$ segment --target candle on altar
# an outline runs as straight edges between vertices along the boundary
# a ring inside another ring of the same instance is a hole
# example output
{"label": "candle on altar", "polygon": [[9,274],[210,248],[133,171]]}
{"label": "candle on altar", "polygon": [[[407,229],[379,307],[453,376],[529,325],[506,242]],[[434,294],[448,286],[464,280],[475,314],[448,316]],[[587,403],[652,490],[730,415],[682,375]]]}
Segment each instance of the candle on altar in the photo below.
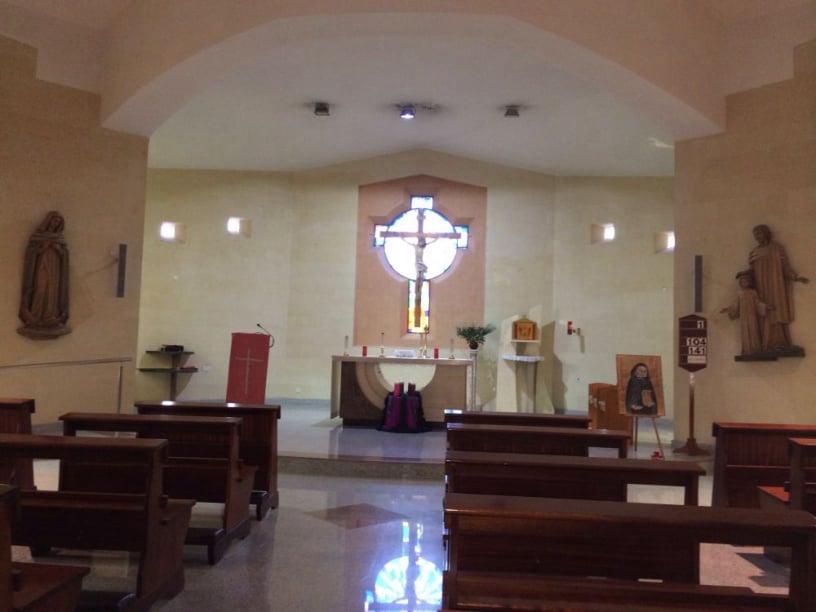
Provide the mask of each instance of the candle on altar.
{"label": "candle on altar", "polygon": [[344,355],[348,355],[348,349],[349,337],[350,336],[346,335],[344,341]]}

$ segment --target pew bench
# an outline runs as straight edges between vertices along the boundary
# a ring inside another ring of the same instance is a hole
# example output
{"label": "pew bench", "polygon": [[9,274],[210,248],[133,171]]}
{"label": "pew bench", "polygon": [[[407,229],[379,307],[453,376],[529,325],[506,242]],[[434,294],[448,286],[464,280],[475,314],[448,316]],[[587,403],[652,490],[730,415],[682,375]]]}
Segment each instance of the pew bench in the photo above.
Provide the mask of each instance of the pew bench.
{"label": "pew bench", "polygon": [[662,582],[638,582],[592,578],[582,578],[471,571],[457,573],[455,582],[447,572],[443,579],[443,588],[457,603],[441,611],[461,610],[530,611],[547,610],[593,612],[657,612],[747,612],[751,611],[784,612],[790,610],[787,597],[783,595],[757,593],[746,587],[731,587]]}
{"label": "pew bench", "polygon": [[469,423],[491,425],[512,425],[580,428],[586,429],[590,428],[591,418],[586,415],[504,412],[500,411],[470,411],[458,409],[446,409],[444,413],[444,423]]}
{"label": "pew bench", "polygon": [[193,416],[220,416],[242,418],[242,424],[240,438],[240,457],[246,465],[257,466],[251,498],[251,503],[255,505],[257,520],[262,520],[271,508],[277,508],[279,503],[278,478],[277,427],[281,412],[280,405],[216,402],[141,401],[134,404],[140,414],[171,414]]}
{"label": "pew bench", "polygon": [[816,425],[795,425],[759,423],[714,422],[712,426],[715,445],[712,492],[712,505],[720,507],[760,508],[759,486],[782,487],[790,475],[790,458],[788,447],[788,438],[816,438]]}
{"label": "pew bench", "polygon": [[77,566],[13,562],[11,552],[11,535],[19,502],[19,488],[0,484],[0,612],[73,612],[78,604],[83,579],[89,572],[89,568]]}
{"label": "pew bench", "polygon": [[628,499],[628,485],[646,485],[680,487],[684,490],[683,504],[699,505],[699,480],[706,472],[698,463],[691,461],[655,461],[646,459],[562,456],[558,455],[456,451],[448,450],[445,457],[446,492],[455,493],[488,494],[539,497],[554,497],[624,501]]}
{"label": "pew bench", "polygon": [[159,599],[169,599],[181,591],[184,585],[183,549],[194,500],[172,499],[163,494],[163,469],[167,457],[168,441],[152,439],[71,437],[46,435],[0,434],[0,465],[23,459],[52,459],[78,466],[121,465],[123,478],[141,484],[139,493],[82,490],[81,482],[77,478],[77,490],[49,490],[21,489],[19,512],[12,531],[12,544],[30,547],[34,556],[57,549],[129,551],[139,554],[135,590],[127,593],[82,592],[80,602],[107,599],[120,610],[143,612]]}
{"label": "pew bench", "polygon": [[[32,415],[35,411],[35,400],[30,398],[14,398],[6,397],[0,399],[0,433],[32,434]],[[19,487],[32,488],[34,483],[33,464],[30,459],[19,459],[13,468],[16,474],[16,479]]]}
{"label": "pew bench", "polygon": [[589,456],[589,448],[611,448],[617,450],[618,457],[623,458],[627,457],[630,437],[627,432],[618,430],[559,427],[500,425],[488,425],[469,423],[451,423],[446,426],[447,430],[447,450],[495,452]]}
{"label": "pew bench", "polygon": [[[251,517],[248,509],[256,467],[244,465],[239,456],[239,435],[242,419],[230,417],[214,417],[71,412],[61,416],[64,436],[75,436],[82,432],[130,433],[140,438],[168,439],[168,456],[163,472],[164,493],[172,498],[187,498],[202,502],[223,504],[219,526],[195,526],[195,512],[185,540],[188,545],[202,545],[207,547],[208,562],[212,565],[219,561],[233,540],[245,538],[250,533]],[[87,468],[82,476],[86,487],[93,489],[95,485]],[[63,464],[60,471],[60,489],[65,488],[63,479],[67,466]],[[96,474],[98,478],[109,479],[103,466]],[[127,482],[119,482],[122,487],[118,492],[130,492]]]}
{"label": "pew bench", "polygon": [[816,438],[788,438],[790,462],[789,480],[781,486],[759,486],[760,507],[767,509],[786,509],[790,508],[808,511],[812,514],[816,514]]}
{"label": "pew bench", "polygon": [[[444,500],[444,520],[449,536],[442,608],[455,609],[467,603],[459,598],[460,574],[472,601],[495,594],[487,584],[480,590],[468,572],[493,572],[506,575],[535,574],[544,578],[578,579],[582,584],[591,577],[627,581],[635,589],[648,589],[649,581],[661,581],[692,593],[700,591],[699,549],[701,542],[741,546],[781,546],[791,549],[791,562],[789,592],[779,609],[801,612],[816,610],[816,517],[802,511],[771,513],[752,509],[632,503],[606,501],[446,493]],[[750,594],[751,598],[764,600],[768,597]]]}

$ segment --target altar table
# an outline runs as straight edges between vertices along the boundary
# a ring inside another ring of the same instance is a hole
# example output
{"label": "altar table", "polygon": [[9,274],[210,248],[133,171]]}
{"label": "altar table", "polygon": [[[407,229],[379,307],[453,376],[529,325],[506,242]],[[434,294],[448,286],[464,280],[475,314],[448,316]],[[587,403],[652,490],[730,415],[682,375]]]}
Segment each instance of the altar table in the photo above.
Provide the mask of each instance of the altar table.
{"label": "altar table", "polygon": [[[452,408],[467,409],[468,367],[472,365],[471,359],[427,358],[411,358],[380,356],[363,356],[333,355],[332,360],[331,391],[331,417],[341,417],[344,423],[352,425],[377,424],[381,421],[385,398],[395,382],[415,383],[422,396],[424,416],[429,423],[444,423],[444,410]],[[384,377],[382,366],[386,366],[394,380]],[[424,385],[417,380],[430,380]]]}

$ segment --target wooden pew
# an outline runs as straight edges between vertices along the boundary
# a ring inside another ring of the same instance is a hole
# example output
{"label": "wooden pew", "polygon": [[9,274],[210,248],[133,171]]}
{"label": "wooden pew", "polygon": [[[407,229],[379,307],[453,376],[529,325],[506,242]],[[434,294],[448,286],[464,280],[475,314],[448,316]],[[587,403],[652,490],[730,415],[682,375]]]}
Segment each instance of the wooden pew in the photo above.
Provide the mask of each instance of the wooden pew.
{"label": "wooden pew", "polygon": [[73,612],[78,604],[83,577],[89,573],[89,568],[78,566],[12,562],[11,549],[11,534],[19,502],[19,488],[0,484],[0,612]]}
{"label": "wooden pew", "polygon": [[712,495],[712,506],[756,508],[760,506],[758,486],[783,486],[790,474],[790,458],[788,450],[788,438],[795,437],[816,438],[816,425],[793,425],[761,423],[714,422],[712,428],[715,444]]}
{"label": "wooden pew", "polygon": [[788,438],[790,463],[789,479],[781,486],[759,486],[760,507],[764,509],[793,509],[804,510],[816,515],[816,468],[816,438]]}
{"label": "wooden pew", "polygon": [[657,461],[645,459],[562,456],[558,455],[456,451],[448,450],[445,459],[446,491],[452,493],[484,494],[591,499],[618,501],[627,501],[628,484],[682,487],[684,491],[684,505],[698,505],[699,478],[706,472],[698,463],[691,461]]}
{"label": "wooden pew", "polygon": [[210,416],[225,416],[240,417],[242,421],[240,445],[240,457],[246,465],[257,465],[251,501],[255,506],[257,520],[263,519],[271,508],[277,508],[279,503],[277,459],[277,422],[280,418],[281,410],[279,405],[253,404],[214,402],[180,402],[162,401],[156,402],[143,401],[135,403],[139,414],[168,414]]}
{"label": "wooden pew", "polygon": [[587,430],[590,426],[591,420],[589,416],[583,415],[531,413],[526,413],[495,411],[465,411],[458,409],[447,409],[444,413],[444,421],[446,425],[450,423],[469,423],[491,425],[511,425],[582,428]]}
{"label": "wooden pew", "polygon": [[560,612],[703,612],[740,612],[759,611],[788,612],[790,608],[786,596],[756,593],[749,588],[666,583],[656,583],[587,578],[571,578],[525,574],[467,571],[458,573],[455,583],[448,573],[443,580],[443,590],[455,589],[457,604],[439,611],[448,612],[452,610],[529,611],[549,610]]}
{"label": "wooden pew", "polygon": [[[137,552],[139,557],[136,587],[133,593],[96,593],[82,591],[81,600],[110,599],[123,610],[147,611],[156,600],[173,597],[184,587],[183,546],[194,500],[168,499],[164,494],[162,478],[168,447],[167,440],[12,434],[0,434],[0,464],[22,458],[61,460],[78,467],[75,477],[75,490],[43,490],[25,489],[21,491],[19,516],[14,526],[12,538],[15,545],[28,546],[37,554],[56,548],[88,550],[115,550]],[[141,492],[132,494],[84,490],[80,477],[84,468],[100,465],[122,464],[122,477],[141,482]]]}
{"label": "wooden pew", "polygon": [[537,453],[582,456],[588,456],[590,448],[596,447],[617,449],[619,458],[627,457],[630,436],[627,432],[616,430],[561,427],[486,425],[467,423],[449,423],[447,427],[447,450],[523,453]]}
{"label": "wooden pew", "polygon": [[[256,467],[244,465],[239,456],[239,435],[242,419],[231,417],[207,417],[195,416],[88,413],[72,412],[61,416],[64,435],[75,436],[80,432],[109,432],[132,433],[141,438],[168,439],[168,456],[163,475],[165,494],[173,498],[189,498],[197,501],[224,504],[220,526],[205,527],[190,526],[185,540],[188,545],[203,545],[207,547],[209,564],[218,563],[233,539],[246,537],[250,533],[251,519],[248,509]],[[123,482],[122,492],[133,492],[127,488],[128,482]],[[64,468],[64,463],[60,471],[62,489]],[[87,481],[90,476],[87,472],[83,477]]]}
{"label": "wooden pew", "polygon": [[[35,411],[35,400],[28,398],[0,398],[0,433],[13,433],[32,434],[31,416]],[[20,459],[13,468],[16,476],[16,481],[22,487],[32,488],[34,483],[33,464],[30,459]],[[3,474],[0,472],[0,481],[3,481]]]}
{"label": "wooden pew", "polygon": [[[691,602],[690,609],[709,609],[695,604],[720,592],[727,610],[727,597],[738,593],[709,586],[700,595],[699,544],[714,543],[747,546],[775,545],[790,548],[792,559],[788,596],[749,595],[760,609],[781,609],[800,612],[816,610],[816,517],[804,512],[769,513],[751,509],[631,503],[604,501],[447,493],[444,500],[444,517],[449,536],[442,605],[446,609],[476,609],[487,598],[496,596],[495,585],[480,581],[470,572],[493,572],[504,575],[507,604],[512,604],[515,588],[512,584],[514,576],[534,574],[545,582],[563,579],[576,580],[576,586],[561,593],[570,595],[573,607],[579,607],[597,578],[608,578],[611,594],[616,580],[627,580],[631,590],[620,603],[641,605],[655,596],[646,580],[663,580],[660,589],[676,589],[669,603],[682,595]],[[762,608],[775,597],[779,607]]]}

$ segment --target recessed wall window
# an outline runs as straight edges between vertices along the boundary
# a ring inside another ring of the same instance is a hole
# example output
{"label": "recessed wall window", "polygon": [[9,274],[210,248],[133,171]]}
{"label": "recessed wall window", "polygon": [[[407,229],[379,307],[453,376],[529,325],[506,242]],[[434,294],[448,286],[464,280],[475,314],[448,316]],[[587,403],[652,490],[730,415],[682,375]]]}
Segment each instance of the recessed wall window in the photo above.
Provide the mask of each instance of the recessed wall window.
{"label": "recessed wall window", "polygon": [[673,253],[675,248],[675,235],[673,231],[669,231],[667,232],[659,232],[655,234],[655,253]]}
{"label": "recessed wall window", "polygon": [[612,242],[616,236],[616,230],[614,224],[609,223],[607,224],[591,224],[591,243],[603,243]]}
{"label": "recessed wall window", "polygon": [[238,235],[246,237],[251,237],[251,219],[235,217],[229,217],[227,223],[227,232],[231,235]]}
{"label": "recessed wall window", "polygon": [[170,222],[166,221],[161,223],[159,230],[159,236],[162,241],[180,243],[186,241],[186,227],[183,223]]}

